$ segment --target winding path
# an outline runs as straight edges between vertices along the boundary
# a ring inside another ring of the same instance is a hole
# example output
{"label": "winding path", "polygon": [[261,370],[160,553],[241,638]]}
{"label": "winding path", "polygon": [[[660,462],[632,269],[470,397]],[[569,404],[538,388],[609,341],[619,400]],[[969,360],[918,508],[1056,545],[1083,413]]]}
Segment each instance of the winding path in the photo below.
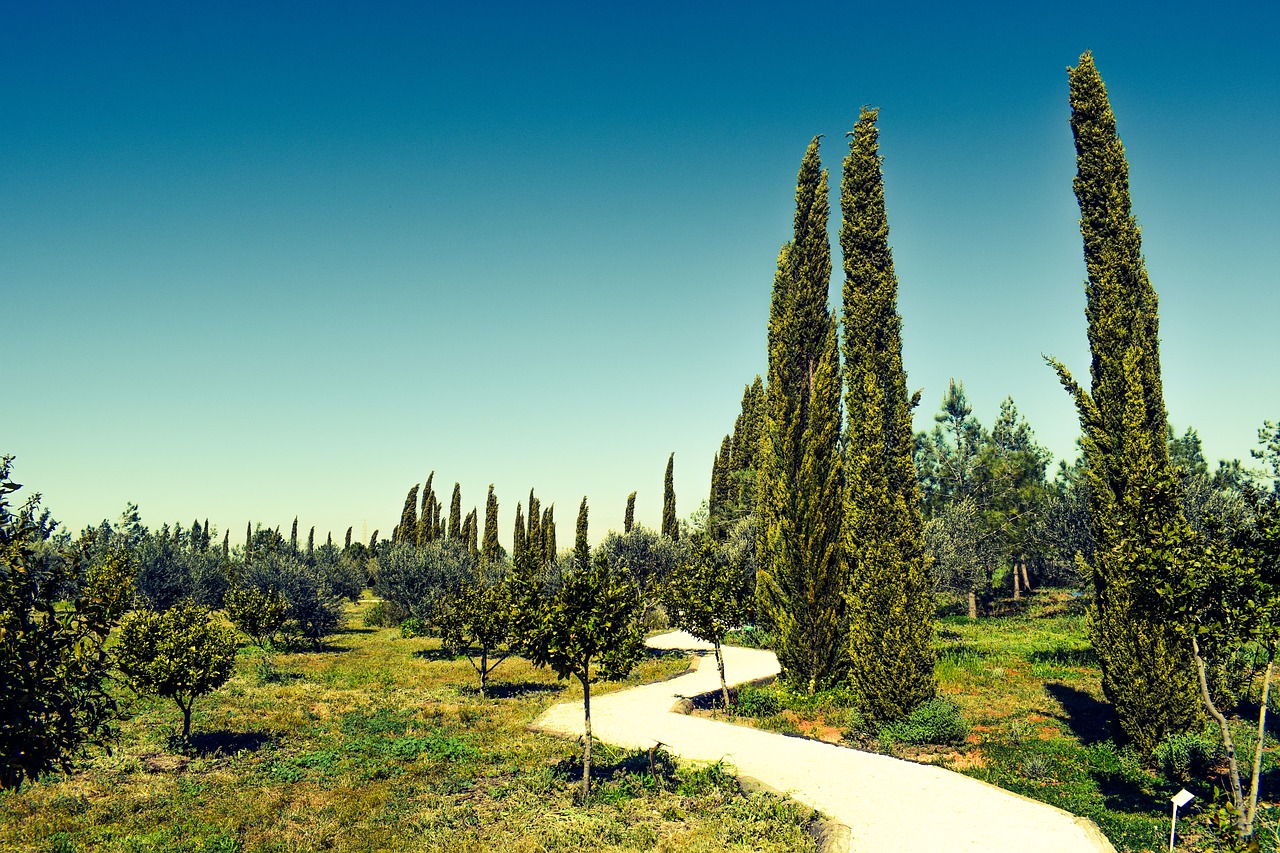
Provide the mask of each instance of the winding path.
{"label": "winding path", "polygon": [[[685,699],[720,689],[710,645],[680,631],[649,638],[650,647],[702,652],[701,667],[673,679],[592,698],[593,733],[601,741],[629,748],[648,748],[657,743],[681,759],[711,762],[723,759],[743,775],[787,794],[847,828],[828,843],[828,849],[898,853],[909,851],[1031,851],[1038,853],[1114,853],[1114,848],[1090,820],[941,768],[814,741],[673,713]],[[725,646],[726,677],[731,685],[768,678],[778,674],[778,662],[772,652]],[[581,738],[584,726],[580,701],[551,706],[533,725],[536,730]]]}

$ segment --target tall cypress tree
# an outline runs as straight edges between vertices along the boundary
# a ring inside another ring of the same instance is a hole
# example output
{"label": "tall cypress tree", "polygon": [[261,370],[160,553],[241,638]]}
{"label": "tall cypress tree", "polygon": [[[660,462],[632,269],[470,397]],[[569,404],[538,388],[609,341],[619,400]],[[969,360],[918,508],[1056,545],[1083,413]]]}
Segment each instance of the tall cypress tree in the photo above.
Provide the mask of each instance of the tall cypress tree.
{"label": "tall cypress tree", "polygon": [[417,511],[417,502],[420,485],[414,484],[407,494],[402,511],[401,519],[396,531],[395,541],[413,543],[418,539],[416,535],[418,518]]}
{"label": "tall cypress tree", "polygon": [[466,516],[464,520],[462,536],[464,542],[467,546],[469,553],[473,559],[479,557],[478,530],[478,510],[474,507]]}
{"label": "tall cypress tree", "polygon": [[911,410],[916,401],[908,398],[901,352],[901,320],[896,308],[897,282],[890,248],[876,123],[878,110],[864,108],[850,136],[850,149],[844,163],[841,190],[842,219],[844,355],[847,389],[846,491],[843,545],[849,582],[847,597],[850,628],[850,679],[864,715],[878,723],[898,718],[935,695],[933,636],[934,606],[924,550],[919,490],[914,462]]}
{"label": "tall cypress tree", "polygon": [[315,526],[312,526],[309,531],[307,543],[306,556],[307,560],[311,560],[314,553]]}
{"label": "tall cypress tree", "polygon": [[290,546],[290,551],[293,555],[297,553],[298,518],[296,515],[291,525]]}
{"label": "tall cypress tree", "polygon": [[452,540],[457,541],[462,538],[461,530],[462,520],[460,484],[455,482],[453,489],[448,520],[448,538]]}
{"label": "tall cypress tree", "polygon": [[637,492],[633,491],[628,495],[624,517],[624,533],[630,533],[633,527],[634,523],[635,503]]}
{"label": "tall cypress tree", "polygon": [[587,499],[585,495],[581,502],[576,524],[575,545],[574,551],[576,568],[584,572],[590,570],[590,550],[588,540],[588,504]]}
{"label": "tall cypress tree", "polygon": [[782,248],[775,277],[769,324],[768,380],[758,479],[760,534],[757,597],[761,616],[775,632],[782,678],[793,686],[811,693],[839,682],[847,667],[843,564],[839,552],[842,464],[839,451],[840,397],[839,355],[835,326],[827,305],[832,261],[826,227],[829,211],[827,176],[821,167],[818,138],[813,139],[806,152],[798,175],[793,241]]}
{"label": "tall cypress tree", "polygon": [[531,565],[539,569],[543,568],[546,563],[543,552],[543,545],[541,527],[542,516],[540,502],[536,497],[532,488],[529,496],[527,526],[525,542],[526,548],[529,550]]}
{"label": "tall cypress tree", "polygon": [[223,552],[223,560],[229,559],[229,529],[224,533]]}
{"label": "tall cypress tree", "polygon": [[352,542],[353,526],[349,526],[348,530],[346,531],[344,545],[344,551],[349,550]]}
{"label": "tall cypress tree", "polygon": [[494,491],[494,486],[490,483],[486,500],[485,526],[481,552],[485,562],[496,563],[499,557],[500,547],[498,541],[498,503]]}
{"label": "tall cypress tree", "polygon": [[712,535],[717,537],[721,536],[728,522],[730,515],[729,469],[731,453],[731,437],[725,434],[719,451],[713,459],[708,507],[708,521]]}
{"label": "tall cypress tree", "polygon": [[664,478],[664,498],[661,528],[661,535],[665,536],[674,540],[678,538],[678,525],[676,517],[676,507],[673,474],[674,452],[669,457]]}
{"label": "tall cypress tree", "polygon": [[1097,546],[1089,568],[1095,594],[1090,613],[1090,637],[1101,666],[1103,692],[1114,705],[1120,726],[1148,755],[1165,736],[1190,728],[1202,717],[1191,663],[1191,634],[1165,611],[1157,591],[1163,584],[1179,589],[1185,582],[1185,570],[1170,559],[1171,549],[1156,546],[1170,537],[1189,539],[1192,534],[1182,510],[1176,475],[1169,461],[1159,354],[1157,296],[1148,279],[1141,252],[1140,231],[1131,209],[1127,164],[1105,88],[1089,51],[1068,74],[1078,173],[1074,180],[1087,271],[1086,314],[1091,355],[1091,389],[1087,393],[1060,362],[1050,359],[1064,387],[1073,395],[1079,414],[1088,469],[1090,519]]}
{"label": "tall cypress tree", "polygon": [[554,516],[554,504],[547,507],[543,512],[541,529],[542,537],[542,550],[546,564],[551,565],[555,560],[557,555],[556,534]]}
{"label": "tall cypress tree", "polygon": [[252,523],[247,521],[246,526],[246,539],[245,550],[246,558],[250,555],[252,551],[253,538]]}
{"label": "tall cypress tree", "polygon": [[518,559],[526,563],[525,544],[524,540],[526,533],[522,504],[518,503],[517,505],[514,525],[512,558],[513,562]]}
{"label": "tall cypress tree", "polygon": [[406,533],[405,541],[415,542],[421,548],[436,538],[435,520],[437,502],[433,487],[434,471],[431,471],[423,487],[421,497],[421,510],[418,516],[415,528],[411,534]]}
{"label": "tall cypress tree", "polygon": [[369,548],[371,554],[376,554],[379,530],[377,528],[370,537]]}

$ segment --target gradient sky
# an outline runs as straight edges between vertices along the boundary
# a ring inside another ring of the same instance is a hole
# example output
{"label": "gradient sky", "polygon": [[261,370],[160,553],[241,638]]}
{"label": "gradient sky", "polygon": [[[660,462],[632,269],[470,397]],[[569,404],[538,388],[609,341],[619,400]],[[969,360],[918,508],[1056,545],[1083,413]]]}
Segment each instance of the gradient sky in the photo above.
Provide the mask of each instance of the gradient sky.
{"label": "gradient sky", "polygon": [[0,2],[0,316],[6,369],[0,452],[17,454],[15,472],[74,532],[137,501],[147,524],[208,518],[239,542],[246,520],[364,536],[394,526],[407,488],[434,469],[441,498],[460,480],[467,510],[496,483],[506,541],[515,506],[534,485],[568,530],[584,493],[592,506],[592,539],[620,525],[626,494],[638,489],[638,520],[657,526],[666,456],[674,450],[680,516],[704,499],[712,455],[735,417],[743,385],[765,367],[765,327],[776,253],[790,233],[796,171],[809,138],[820,133],[834,182],[860,105],[877,105],[909,388],[924,388],[916,425],[928,427],[950,376],[961,380],[985,425],[1008,394],[1056,456],[1074,456],[1076,413],[1040,354],[1053,354],[1087,377],[1082,263],[1065,67],[1091,48],[1109,91],[1127,153],[1150,277],[1160,296],[1165,394],[1172,421],[1199,429],[1208,457],[1247,457],[1263,419],[1280,419],[1280,228],[1280,8],[1274,3],[891,4],[601,3],[51,3]]}

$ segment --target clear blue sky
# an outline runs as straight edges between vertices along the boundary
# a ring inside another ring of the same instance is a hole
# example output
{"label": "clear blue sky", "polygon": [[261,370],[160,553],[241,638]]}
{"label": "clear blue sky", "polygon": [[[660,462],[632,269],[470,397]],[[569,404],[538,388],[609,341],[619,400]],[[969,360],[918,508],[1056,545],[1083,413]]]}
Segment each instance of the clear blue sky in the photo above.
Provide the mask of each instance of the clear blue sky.
{"label": "clear blue sky", "polygon": [[657,526],[666,456],[674,450],[680,516],[705,497],[711,458],[735,416],[743,385],[764,368],[766,314],[777,249],[789,236],[796,172],[807,141],[820,132],[834,182],[860,105],[877,105],[909,387],[924,389],[917,425],[928,426],[950,376],[962,380],[984,424],[1010,394],[1055,455],[1073,455],[1076,415],[1040,354],[1053,353],[1084,377],[1088,368],[1065,68],[1090,48],[1108,86],[1128,155],[1150,277],[1160,295],[1165,389],[1172,420],[1198,428],[1210,457],[1246,457],[1263,418],[1280,419],[1280,155],[1280,12],[1275,3],[867,4],[632,3],[52,3],[0,3],[0,313],[6,373],[0,451],[18,455],[16,472],[74,532],[137,501],[148,524],[207,517],[238,540],[247,520],[364,535],[394,525],[406,490],[434,469],[441,497],[459,480],[468,510],[496,483],[506,540],[516,503],[534,486],[567,528],[584,493],[592,505],[592,539],[620,524],[626,494],[638,489],[638,519]]}

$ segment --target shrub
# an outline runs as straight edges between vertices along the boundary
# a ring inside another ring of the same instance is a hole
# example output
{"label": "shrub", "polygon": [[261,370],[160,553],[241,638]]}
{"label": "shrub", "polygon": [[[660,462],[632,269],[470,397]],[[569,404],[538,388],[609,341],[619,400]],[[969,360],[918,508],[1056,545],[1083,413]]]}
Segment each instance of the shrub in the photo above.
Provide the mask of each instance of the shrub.
{"label": "shrub", "polygon": [[779,713],[781,706],[778,696],[774,690],[750,684],[744,684],[738,689],[735,706],[736,712],[739,716],[760,717],[766,717]]}
{"label": "shrub", "polygon": [[182,739],[189,742],[192,707],[195,699],[220,687],[229,677],[233,668],[237,644],[234,630],[216,619],[208,608],[184,599],[163,613],[147,610],[135,610],[125,615],[120,624],[114,655],[116,663],[134,690],[143,695],[156,695],[173,699],[183,713]]}
{"label": "shrub", "polygon": [[225,606],[227,614],[233,624],[266,653],[283,627],[288,615],[288,603],[278,591],[271,589],[262,590],[255,587],[233,587],[225,594]]}
{"label": "shrub", "polygon": [[423,620],[416,617],[409,617],[400,622],[400,634],[403,639],[409,639],[428,636],[428,629]]}
{"label": "shrub", "polygon": [[394,602],[378,601],[366,610],[363,617],[363,623],[365,627],[395,627],[400,625],[409,615],[405,609]]}
{"label": "shrub", "polygon": [[1166,737],[1157,747],[1153,756],[1161,772],[1170,780],[1182,784],[1204,773],[1222,754],[1222,748],[1217,732],[1206,728],[1199,731],[1174,734]]}
{"label": "shrub", "polygon": [[343,613],[341,601],[331,590],[317,568],[307,565],[289,554],[272,551],[263,551],[252,556],[243,569],[240,586],[247,588],[252,587],[264,593],[271,591],[282,596],[287,603],[287,616],[281,630],[287,645],[299,639],[306,639],[318,646],[325,636],[336,631],[341,624]]}
{"label": "shrub", "polygon": [[920,744],[951,744],[963,741],[968,732],[968,726],[956,704],[946,699],[936,698],[920,704],[903,718],[888,724],[880,729],[879,738],[886,746],[897,743]]}

